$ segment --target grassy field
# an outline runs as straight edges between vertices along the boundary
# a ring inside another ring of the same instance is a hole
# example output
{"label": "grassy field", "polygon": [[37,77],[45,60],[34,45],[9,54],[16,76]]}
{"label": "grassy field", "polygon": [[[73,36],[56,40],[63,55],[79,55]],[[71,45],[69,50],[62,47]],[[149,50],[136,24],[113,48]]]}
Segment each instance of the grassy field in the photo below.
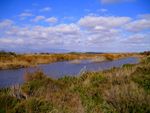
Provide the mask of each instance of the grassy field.
{"label": "grassy field", "polygon": [[0,113],[150,113],[150,56],[146,56],[148,57],[143,58],[139,64],[132,65],[130,64],[126,64],[119,68],[111,68],[113,69],[97,72],[86,72],[81,75],[77,77],[66,76],[62,78],[56,79],[49,78],[40,70],[35,71],[37,72],[31,73],[27,72],[24,76],[25,83],[20,86],[13,86],[10,88],[0,89]]}
{"label": "grassy field", "polygon": [[136,54],[123,53],[125,54],[120,53],[119,55],[119,53],[113,54],[115,53],[109,54],[97,54],[91,53],[93,54],[87,53],[72,53],[56,54],[50,54],[46,53],[40,54],[18,54],[11,52],[0,52],[0,69],[13,69],[26,67],[33,66],[37,66],[39,64],[45,64],[60,61],[64,61],[80,59],[93,59],[93,61],[97,61],[95,62],[106,60],[112,60],[124,57],[131,56],[135,55]]}

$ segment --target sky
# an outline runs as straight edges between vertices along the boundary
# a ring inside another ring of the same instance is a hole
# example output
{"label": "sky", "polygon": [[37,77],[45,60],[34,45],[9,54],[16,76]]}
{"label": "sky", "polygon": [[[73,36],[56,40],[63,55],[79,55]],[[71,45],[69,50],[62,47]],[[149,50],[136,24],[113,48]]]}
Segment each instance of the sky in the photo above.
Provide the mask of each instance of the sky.
{"label": "sky", "polygon": [[67,52],[71,51],[80,52],[139,52],[146,51],[150,50],[150,0],[0,0],[0,50],[19,52]]}

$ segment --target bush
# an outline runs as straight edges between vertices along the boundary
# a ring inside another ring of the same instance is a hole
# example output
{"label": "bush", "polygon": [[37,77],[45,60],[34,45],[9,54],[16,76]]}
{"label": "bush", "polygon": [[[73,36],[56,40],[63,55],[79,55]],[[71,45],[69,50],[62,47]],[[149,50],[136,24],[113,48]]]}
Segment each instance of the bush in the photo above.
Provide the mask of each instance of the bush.
{"label": "bush", "polygon": [[101,112],[101,107],[100,107],[103,100],[102,97],[101,92],[97,89],[95,89],[91,87],[84,87],[80,85],[76,87],[75,86],[74,91],[80,95],[81,100],[84,107],[84,109],[85,113],[97,113]]}
{"label": "bush", "polygon": [[15,113],[47,113],[51,112],[54,108],[52,104],[47,101],[39,99],[33,98],[31,98],[25,101],[23,101],[16,106],[13,111]]}
{"label": "bush", "polygon": [[107,82],[107,78],[103,76],[98,74],[99,75],[96,75],[92,77],[91,77],[90,81],[93,86],[96,87],[97,87],[102,84]]}
{"label": "bush", "polygon": [[126,68],[130,68],[134,66],[134,64],[125,64],[121,67]]}
{"label": "bush", "polygon": [[[115,68],[101,72],[86,72],[77,77],[70,76],[66,76],[55,80],[51,78],[46,77],[44,73],[40,69],[32,73],[28,72],[24,75],[25,83],[20,86],[16,89],[6,88],[0,90],[0,113],[7,113],[5,112],[12,113],[150,113],[150,95],[149,91],[150,87],[150,71],[149,58],[147,58],[144,63],[141,63],[134,65],[127,64],[119,68]],[[24,96],[27,98],[18,98],[18,96],[12,95],[17,93],[22,96]],[[55,60],[55,55],[54,58]]]}
{"label": "bush", "polygon": [[138,67],[134,73],[133,72],[132,80],[137,83],[141,86],[147,91],[150,92],[150,67],[139,67],[139,69]]}
{"label": "bush", "polygon": [[112,87],[111,89],[105,92],[106,102],[107,100],[108,104],[112,106],[116,109],[117,113],[149,113],[150,111],[150,96],[146,93],[145,93],[143,89],[139,88],[136,84],[132,83],[128,84],[124,84]]}
{"label": "bush", "polygon": [[32,72],[26,72],[24,76],[25,83],[26,82],[28,82],[34,80],[41,80],[45,78],[46,78],[46,76],[42,71],[38,69],[39,70],[35,70],[37,71],[30,73]]}
{"label": "bush", "polygon": [[16,56],[16,53],[14,52],[12,52],[0,51],[0,57],[5,56],[3,57],[10,56]]}
{"label": "bush", "polygon": [[6,113],[6,110],[8,112],[9,111],[15,107],[15,105],[20,101],[16,98],[8,95],[3,95],[2,97],[0,94],[0,113]]}
{"label": "bush", "polygon": [[64,84],[65,86],[69,87],[73,84],[76,84],[78,81],[77,77],[69,76],[65,76],[61,78],[58,78],[58,82],[60,82]]}

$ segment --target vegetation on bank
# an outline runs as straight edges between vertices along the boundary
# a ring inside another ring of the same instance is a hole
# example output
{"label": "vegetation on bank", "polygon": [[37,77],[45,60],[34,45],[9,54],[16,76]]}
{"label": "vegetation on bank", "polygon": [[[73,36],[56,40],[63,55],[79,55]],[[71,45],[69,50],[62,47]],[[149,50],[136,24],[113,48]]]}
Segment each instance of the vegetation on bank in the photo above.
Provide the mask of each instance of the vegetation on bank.
{"label": "vegetation on bank", "polygon": [[132,54],[114,54],[98,54],[82,53],[72,53],[56,54],[43,53],[37,54],[17,54],[13,52],[7,52],[1,51],[0,54],[0,69],[13,69],[26,67],[33,66],[37,66],[39,64],[43,64],[55,62],[60,61],[64,61],[80,59],[92,59],[97,62],[97,61],[112,60],[124,57],[130,56],[134,55]]}
{"label": "vegetation on bank", "polygon": [[76,77],[70,76],[66,76],[62,78],[57,79],[48,78],[42,71],[38,70],[32,74],[27,72],[24,76],[25,83],[20,86],[14,86],[10,88],[0,89],[0,113],[150,113],[150,56],[141,61],[140,63],[135,65],[131,64],[126,64],[119,68],[113,68],[109,70],[97,72],[86,72],[81,75]]}

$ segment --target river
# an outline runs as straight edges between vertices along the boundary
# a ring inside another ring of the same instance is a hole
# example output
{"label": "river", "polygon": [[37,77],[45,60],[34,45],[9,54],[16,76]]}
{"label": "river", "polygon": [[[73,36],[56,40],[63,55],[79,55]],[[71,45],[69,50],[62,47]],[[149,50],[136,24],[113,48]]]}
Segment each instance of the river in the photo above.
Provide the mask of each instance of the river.
{"label": "river", "polygon": [[[127,57],[129,58],[124,58],[112,61],[94,62],[93,62],[90,60],[81,60],[80,62],[76,63],[75,63],[68,61],[58,62],[47,64],[43,64],[36,66],[41,69],[42,69],[44,73],[48,76],[55,78],[57,78],[65,76],[75,76],[79,75],[80,72],[85,71],[96,71],[109,69],[113,67],[120,67],[125,64],[134,64],[138,63],[139,59],[135,57]],[[26,71],[33,71],[37,69],[38,68],[32,67],[28,68],[14,69],[4,70],[0,70],[0,87],[8,87],[12,85],[19,84],[24,83],[23,76]]]}

